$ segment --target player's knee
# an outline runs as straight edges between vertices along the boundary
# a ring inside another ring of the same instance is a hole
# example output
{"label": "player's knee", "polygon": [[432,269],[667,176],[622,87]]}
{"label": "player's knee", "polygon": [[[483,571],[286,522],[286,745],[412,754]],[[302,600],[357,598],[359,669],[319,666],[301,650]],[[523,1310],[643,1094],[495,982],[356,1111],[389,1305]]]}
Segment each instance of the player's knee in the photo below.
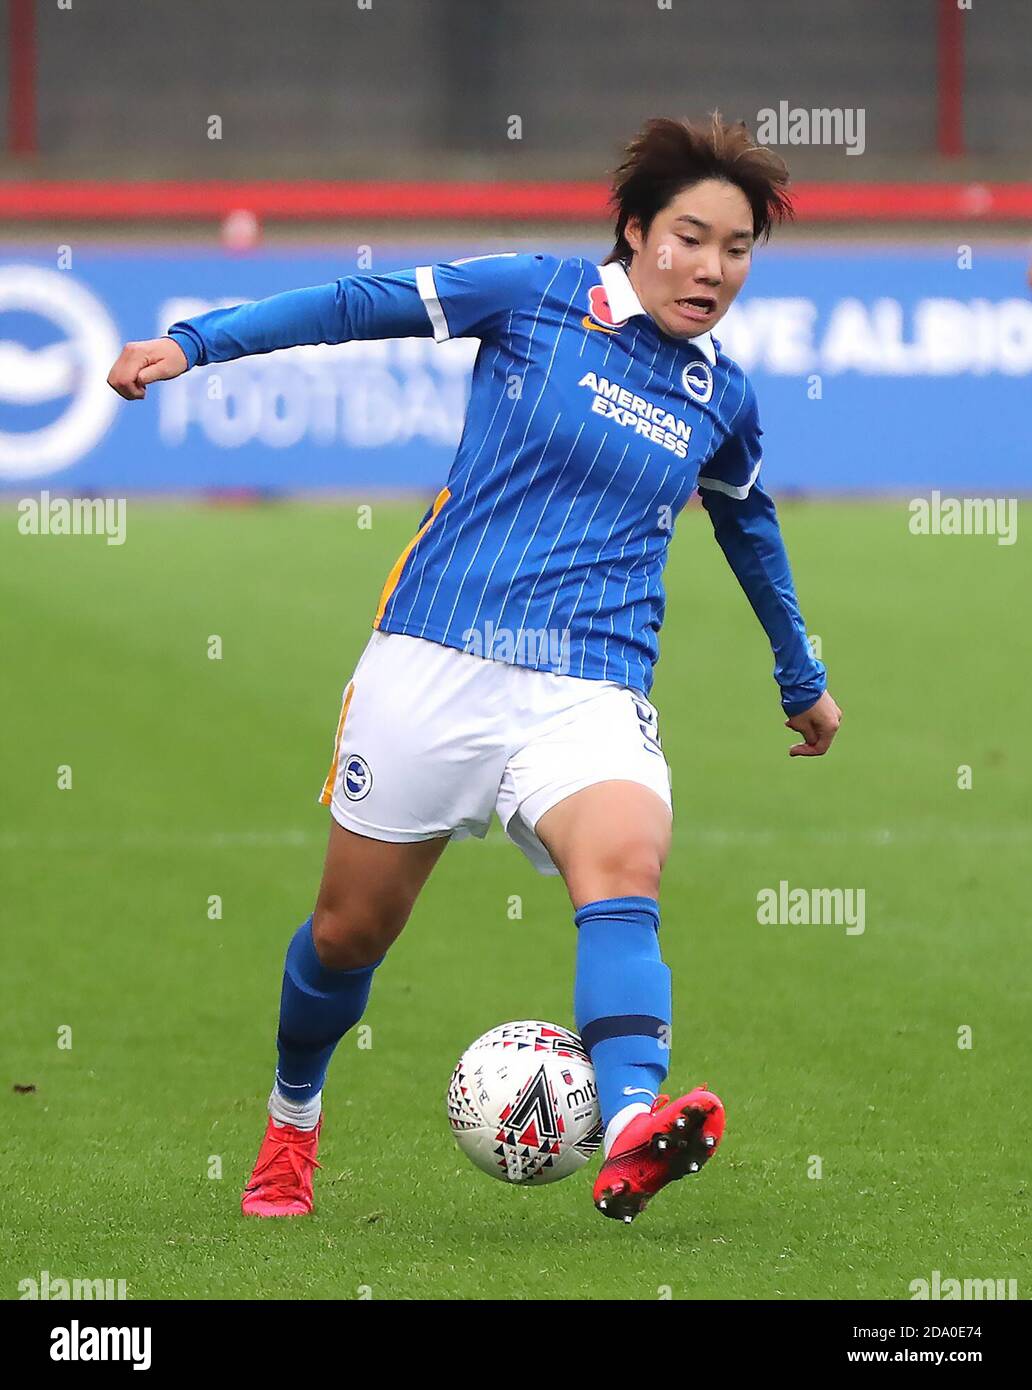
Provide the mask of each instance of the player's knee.
{"label": "player's knee", "polygon": [[658,899],[662,869],[662,857],[657,847],[649,841],[632,841],[616,845],[598,856],[589,873],[596,885],[598,898],[636,896]]}
{"label": "player's knee", "polygon": [[619,876],[623,886],[619,896],[637,896],[658,899],[660,890],[661,866],[659,855],[653,850],[630,854],[620,869]]}
{"label": "player's knee", "polygon": [[353,909],[344,910],[318,905],[313,913],[312,938],[321,964],[328,969],[344,970],[359,969],[375,962],[385,954],[404,926],[404,917],[392,912],[368,914],[357,912]]}

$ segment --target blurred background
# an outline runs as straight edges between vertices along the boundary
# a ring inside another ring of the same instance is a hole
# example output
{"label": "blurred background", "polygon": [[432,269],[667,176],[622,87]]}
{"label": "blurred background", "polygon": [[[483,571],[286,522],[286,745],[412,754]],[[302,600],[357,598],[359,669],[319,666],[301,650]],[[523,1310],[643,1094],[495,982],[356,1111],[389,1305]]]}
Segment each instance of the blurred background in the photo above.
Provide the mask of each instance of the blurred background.
{"label": "blurred background", "polygon": [[155,336],[186,314],[332,279],[501,249],[541,249],[602,257],[609,249],[605,185],[623,144],[650,115],[702,116],[713,108],[771,133],[795,176],[798,222],[758,252],[749,286],[717,334],[756,380],[767,439],[767,482],[784,493],[1028,488],[1030,452],[1026,420],[1032,341],[1028,272],[1032,218],[1032,6],[1018,0],[791,0],[711,4],[696,0],[431,0],[207,0],[173,5],[147,0],[0,0],[5,46],[0,85],[6,129],[0,168],[0,489],[17,492],[32,478],[54,491],[435,491],[457,443],[474,344],[387,343],[300,350],[234,364],[222,399],[210,400],[204,373],[194,373],[127,410],[103,382],[122,341]]}

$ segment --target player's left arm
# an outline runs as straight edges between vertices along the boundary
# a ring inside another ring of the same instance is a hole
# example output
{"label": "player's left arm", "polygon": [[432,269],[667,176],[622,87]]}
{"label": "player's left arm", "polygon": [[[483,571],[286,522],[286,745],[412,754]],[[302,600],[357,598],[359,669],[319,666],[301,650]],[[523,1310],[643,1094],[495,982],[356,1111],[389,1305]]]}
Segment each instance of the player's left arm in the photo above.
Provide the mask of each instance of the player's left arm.
{"label": "player's left arm", "polygon": [[805,741],[789,748],[792,756],[820,756],[828,750],[841,722],[841,711],[827,690],[826,667],[813,656],[796,595],[793,579],[773,500],[758,481],[761,456],[759,428],[754,398],[746,402],[741,423],[700,471],[699,486],[702,503],[711,519],[717,541],[768,636],[775,659],[774,677],[779,685],[786,726],[802,734]]}

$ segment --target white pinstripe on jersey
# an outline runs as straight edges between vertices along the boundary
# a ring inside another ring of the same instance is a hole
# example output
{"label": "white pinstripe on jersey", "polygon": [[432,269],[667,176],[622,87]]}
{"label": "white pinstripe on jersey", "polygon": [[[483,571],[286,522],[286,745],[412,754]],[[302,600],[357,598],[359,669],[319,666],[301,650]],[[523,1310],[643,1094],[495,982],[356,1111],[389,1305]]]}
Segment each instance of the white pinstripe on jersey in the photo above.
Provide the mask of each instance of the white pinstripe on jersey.
{"label": "white pinstripe on jersey", "polygon": [[[694,340],[671,339],[644,311],[622,265],[600,267],[580,258],[516,256],[497,266],[498,258],[417,272],[418,287],[436,336],[463,334],[475,323],[481,339],[463,437],[447,482],[449,494],[412,548],[385,603],[380,627],[462,647],[487,627],[517,635],[562,627],[572,675],[615,680],[648,694],[665,603],[661,577],[670,533],[660,525],[660,509],[668,506],[675,517],[699,481],[743,497],[754,482],[759,459],[759,432],[751,390],[743,373],[706,335]],[[688,365],[714,380],[708,396],[681,381]],[[548,663],[523,649],[513,659],[539,665]]]}

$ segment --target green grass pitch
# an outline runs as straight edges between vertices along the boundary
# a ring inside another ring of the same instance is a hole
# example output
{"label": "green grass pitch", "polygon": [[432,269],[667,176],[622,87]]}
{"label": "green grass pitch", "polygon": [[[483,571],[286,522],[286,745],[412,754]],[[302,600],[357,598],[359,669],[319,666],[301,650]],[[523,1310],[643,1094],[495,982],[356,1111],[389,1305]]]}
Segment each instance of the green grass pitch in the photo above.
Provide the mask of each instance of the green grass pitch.
{"label": "green grass pitch", "polygon": [[[906,1298],[914,1278],[1015,1278],[1024,1298],[1032,1280],[1028,1254],[1030,737],[1027,505],[1013,547],[989,537],[912,537],[905,501],[782,504],[781,515],[810,632],[818,635],[846,721],[828,759],[790,761],[765,638],[696,508],[680,517],[668,571],[668,613],[654,695],[673,778],[676,835],[663,890],[663,947],[676,984],[671,1083],[680,1090],[708,1081],[728,1105],[728,1136],[705,1172],[668,1189],[631,1228],[601,1219],[591,1207],[589,1170],[549,1189],[513,1190],[476,1172],[455,1149],[444,1115],[445,1084],[460,1050],[490,1025],[528,1016],[571,1024],[574,926],[561,882],[537,876],[501,833],[450,847],[373,987],[370,1047],[345,1038],[330,1070],[315,1218],[281,1223],[242,1219],[237,1203],[265,1122],[283,949],[313,903],[328,817],[315,803],[331,750],[341,691],[364,644],[382,580],[422,514],[419,502],[374,503],[372,528],[360,529],[356,505],[295,502],[240,509],[129,501],[127,542],[18,535],[14,506],[0,508],[0,640],[4,740],[0,851],[4,924],[3,1297],[27,1277],[125,1278],[130,1298],[529,1299]],[[779,884],[865,889],[865,931],[757,923],[757,891]],[[72,789],[58,789],[58,766],[72,767]],[[209,636],[222,638],[222,660],[208,659]],[[509,920],[510,895],[522,897],[522,920]],[[208,919],[210,896],[222,898],[222,920]]]}

